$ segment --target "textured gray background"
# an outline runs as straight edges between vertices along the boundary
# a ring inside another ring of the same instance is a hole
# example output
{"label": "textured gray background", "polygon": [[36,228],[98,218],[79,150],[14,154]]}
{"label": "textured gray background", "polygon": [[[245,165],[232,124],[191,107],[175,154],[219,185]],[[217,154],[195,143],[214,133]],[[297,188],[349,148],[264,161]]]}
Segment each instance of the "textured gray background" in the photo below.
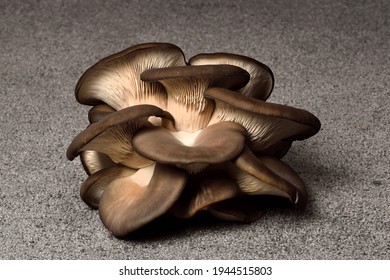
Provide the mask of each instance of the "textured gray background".
{"label": "textured gray background", "polygon": [[[0,0],[0,228],[0,259],[242,259],[390,259],[390,177],[389,173],[390,87],[390,1],[303,1],[274,0],[260,1],[105,1],[31,1]],[[87,125],[87,107],[76,103],[73,90],[80,75],[97,60],[132,45],[152,41],[172,42],[182,48],[188,59],[197,53],[222,51],[248,55],[268,65],[274,71],[276,84],[270,101],[306,109],[318,116],[322,123],[322,130],[315,137],[295,144],[284,159],[299,173],[306,183],[310,197],[307,210],[302,214],[285,209],[270,211],[259,221],[249,225],[218,222],[203,218],[178,226],[161,221],[143,233],[144,237],[133,240],[120,240],[113,238],[101,223],[97,212],[89,209],[79,198],[79,186],[86,177],[78,160],[67,162],[65,151],[72,138]]]}

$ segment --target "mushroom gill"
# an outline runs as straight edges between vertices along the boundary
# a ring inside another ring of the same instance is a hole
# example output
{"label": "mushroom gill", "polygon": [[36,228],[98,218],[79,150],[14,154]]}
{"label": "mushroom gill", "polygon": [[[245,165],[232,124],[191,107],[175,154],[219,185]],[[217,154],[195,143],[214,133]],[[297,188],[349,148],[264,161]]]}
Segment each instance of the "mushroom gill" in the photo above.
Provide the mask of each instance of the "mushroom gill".
{"label": "mushroom gill", "polygon": [[72,140],[66,154],[70,161],[79,156],[87,176],[80,190],[81,199],[91,208],[98,209],[102,222],[114,236],[122,238],[162,215],[169,215],[177,219],[191,218],[199,212],[204,211],[217,218],[232,221],[253,222],[264,214],[263,200],[279,197],[293,207],[304,209],[308,199],[305,186],[301,178],[285,163],[280,160],[289,149],[294,141],[308,138],[318,133],[321,123],[311,112],[283,105],[265,102],[273,90],[274,76],[269,67],[259,61],[242,55],[223,53],[199,54],[186,61],[182,50],[173,44],[163,43],[147,43],[134,46],[103,59],[85,71],[77,83],[75,91],[76,100],[82,104],[91,106],[88,115],[89,125]]}

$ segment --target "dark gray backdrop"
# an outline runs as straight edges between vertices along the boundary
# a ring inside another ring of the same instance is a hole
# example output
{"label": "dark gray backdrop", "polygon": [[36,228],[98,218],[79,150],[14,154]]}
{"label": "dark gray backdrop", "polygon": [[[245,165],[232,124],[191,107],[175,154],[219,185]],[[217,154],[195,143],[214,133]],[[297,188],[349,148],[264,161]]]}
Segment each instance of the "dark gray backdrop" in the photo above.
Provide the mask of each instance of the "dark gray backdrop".
{"label": "dark gray backdrop", "polygon": [[[201,259],[213,258],[224,259],[390,259],[389,161],[390,93],[390,46],[389,1],[312,1],[267,0],[263,1],[120,1],[36,1],[0,0],[0,239],[2,259]],[[301,215],[284,208],[271,211],[257,222],[249,225],[222,223],[198,219],[183,226],[175,226],[162,222],[151,229],[164,228],[160,234],[145,232],[145,237],[135,240],[119,240],[112,237],[102,224],[96,211],[91,210],[79,199],[79,187],[86,177],[78,160],[67,162],[65,151],[72,138],[87,125],[87,107],[76,103],[73,91],[79,76],[97,60],[132,45],[152,41],[172,42],[182,48],[187,58],[201,52],[229,52],[243,54],[262,61],[274,71],[276,85],[269,101],[293,106],[311,111],[322,121],[322,129],[317,135],[303,142],[295,143],[284,160],[294,168],[306,182],[310,198],[306,212]]]}

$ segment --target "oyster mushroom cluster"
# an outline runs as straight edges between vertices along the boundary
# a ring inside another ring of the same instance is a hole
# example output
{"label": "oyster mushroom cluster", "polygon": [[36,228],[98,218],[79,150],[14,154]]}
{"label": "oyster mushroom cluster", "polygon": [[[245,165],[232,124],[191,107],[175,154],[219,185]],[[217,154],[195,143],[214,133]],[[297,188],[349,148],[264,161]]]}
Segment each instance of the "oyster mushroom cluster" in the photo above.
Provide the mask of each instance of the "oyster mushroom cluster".
{"label": "oyster mushroom cluster", "polygon": [[180,218],[190,218],[200,211],[207,211],[215,217],[227,220],[249,222],[258,219],[261,213],[256,196],[281,196],[298,208],[304,208],[308,199],[304,184],[298,175],[280,159],[289,149],[293,141],[308,138],[320,130],[320,121],[309,112],[287,106],[265,102],[273,88],[274,79],[271,71],[266,65],[246,56],[224,53],[211,53],[195,55],[187,62],[181,49],[173,44],[163,43],[147,43],[134,46],[99,61],[84,73],[76,86],[75,95],[79,103],[92,106],[88,114],[89,126],[74,138],[67,151],[67,159],[72,160],[79,155],[88,177],[81,186],[80,194],[84,202],[91,207],[98,209],[102,222],[115,237],[123,237],[165,213]]}

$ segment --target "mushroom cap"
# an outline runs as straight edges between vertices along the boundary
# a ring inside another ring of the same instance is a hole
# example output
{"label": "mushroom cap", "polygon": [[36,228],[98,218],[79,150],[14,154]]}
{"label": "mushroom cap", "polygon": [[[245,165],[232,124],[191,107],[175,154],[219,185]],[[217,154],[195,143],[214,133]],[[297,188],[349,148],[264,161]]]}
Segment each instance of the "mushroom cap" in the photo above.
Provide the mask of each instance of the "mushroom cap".
{"label": "mushroom cap", "polygon": [[259,156],[255,156],[248,147],[244,147],[242,154],[234,161],[235,164],[241,171],[231,167],[229,169],[229,174],[237,180],[242,193],[245,193],[251,195],[274,195],[288,198],[297,208],[305,208],[307,201],[307,192],[303,181],[289,166],[278,159],[277,158],[263,155]]}
{"label": "mushroom cap", "polygon": [[222,87],[232,89],[240,89],[248,83],[249,79],[249,73],[243,69],[239,67],[231,65],[203,65],[201,66],[181,66],[162,68],[155,68],[144,71],[141,75],[141,80],[148,82],[152,82],[159,81],[169,87],[182,79],[186,79],[187,84],[189,79],[200,79],[208,86]]}
{"label": "mushroom cap", "polygon": [[99,204],[101,197],[105,190],[108,185],[114,180],[127,177],[133,175],[136,171],[136,170],[119,166],[115,166],[108,168],[99,170],[88,177],[83,183],[80,189],[80,195],[83,201],[89,206],[94,209],[98,209]]}
{"label": "mushroom cap", "polygon": [[223,64],[234,65],[239,67],[245,70],[249,73],[250,77],[249,81],[239,92],[245,96],[252,97],[257,99],[266,100],[272,92],[274,84],[274,77],[272,72],[270,68],[264,64],[254,59],[241,55],[232,54],[226,53],[202,53],[204,54],[199,54],[191,58],[188,62],[192,65],[206,65]]}
{"label": "mushroom cap", "polygon": [[158,83],[146,83],[140,80],[139,75],[146,69],[176,66],[182,66],[186,65],[184,55],[180,48],[172,44],[160,43],[150,43],[137,45],[103,59],[88,69],[82,76],[78,82],[75,89],[75,95],[78,102],[82,104],[93,105],[104,103],[117,110],[127,107],[139,104],[152,104],[164,108],[166,104],[166,93],[164,88]]}
{"label": "mushroom cap", "polygon": [[[94,139],[108,130],[113,127],[118,127],[122,124],[131,123],[144,118],[148,118],[151,116],[156,116],[171,119],[171,117],[168,113],[157,107],[152,105],[136,105],[112,113],[107,116],[99,121],[92,124],[74,138],[67,150],[67,159],[72,160],[77,156],[78,156],[84,147]],[[105,147],[101,146],[99,148],[103,149]]]}
{"label": "mushroom cap", "polygon": [[199,172],[200,170],[193,170],[193,164],[203,164],[201,169],[205,168],[209,164],[221,163],[233,159],[239,155],[245,143],[245,130],[241,125],[231,122],[221,122],[207,127],[195,134],[195,137],[190,141],[181,140],[176,133],[160,127],[148,127],[140,130],[132,137],[132,144],[135,151],[145,157],[161,163],[172,164],[185,168],[189,171]]}
{"label": "mushroom cap", "polygon": [[[222,88],[210,88],[205,91],[205,97],[211,98],[216,102],[216,107],[210,123],[222,121],[233,121],[238,123],[245,127],[248,133],[251,149],[255,151],[263,151],[279,143],[280,141],[289,142],[296,140],[301,140],[312,136],[319,131],[321,124],[317,117],[305,110],[295,108],[283,105],[266,102],[252,98],[246,97],[236,92]],[[282,145],[280,149],[286,151],[289,145]]]}
{"label": "mushroom cap", "polygon": [[152,220],[163,214],[170,208],[180,195],[186,183],[187,175],[184,171],[172,166],[164,165],[158,163],[139,170],[131,176],[120,178],[114,178],[106,187],[101,197],[99,204],[99,212],[101,219],[104,224],[113,235],[117,237],[124,237],[133,231],[141,227]]}
{"label": "mushroom cap", "polygon": [[[163,42],[149,42],[147,43],[143,43],[132,46],[125,49],[116,53],[110,55],[102,59],[96,63],[94,64],[97,65],[100,63],[105,63],[119,59],[135,51],[141,50],[145,50],[149,49],[158,48],[165,49],[163,48],[175,49],[181,52],[184,58],[184,54],[181,49],[177,46],[171,43]],[[93,68],[93,65],[92,67],[89,68]]]}

